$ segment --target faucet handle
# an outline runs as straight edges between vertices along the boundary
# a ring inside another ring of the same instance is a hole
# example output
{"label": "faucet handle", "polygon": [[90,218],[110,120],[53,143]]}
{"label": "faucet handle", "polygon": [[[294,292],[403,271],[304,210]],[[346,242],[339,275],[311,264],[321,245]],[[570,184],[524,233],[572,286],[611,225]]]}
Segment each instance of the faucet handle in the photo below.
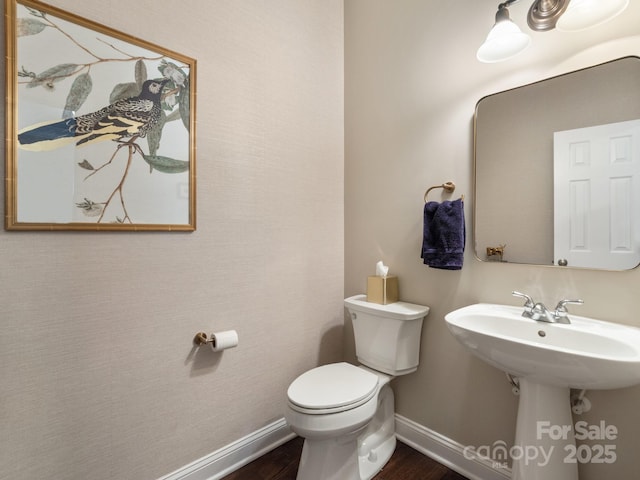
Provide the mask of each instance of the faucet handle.
{"label": "faucet handle", "polygon": [[579,299],[573,300],[563,299],[558,302],[556,306],[555,312],[556,316],[566,316],[568,312],[568,310],[566,306],[568,304],[582,304],[585,302],[581,299]]}
{"label": "faucet handle", "polygon": [[512,291],[512,295],[518,297],[520,297],[526,299],[525,307],[530,308],[534,307],[535,302],[533,300],[529,295],[516,291]]}

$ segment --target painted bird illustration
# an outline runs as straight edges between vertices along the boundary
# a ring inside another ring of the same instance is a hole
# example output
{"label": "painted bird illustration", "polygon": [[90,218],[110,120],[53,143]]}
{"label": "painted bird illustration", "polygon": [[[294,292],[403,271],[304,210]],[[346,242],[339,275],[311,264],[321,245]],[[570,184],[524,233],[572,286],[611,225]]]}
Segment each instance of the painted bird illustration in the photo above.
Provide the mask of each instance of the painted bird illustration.
{"label": "painted bird illustration", "polygon": [[26,128],[18,132],[18,139],[19,147],[24,150],[39,151],[51,150],[74,142],[78,147],[105,140],[115,140],[134,136],[145,137],[148,132],[159,121],[161,114],[161,94],[167,79],[161,80],[147,80],[143,84],[141,93],[137,96],[119,100],[97,111],[83,115],[69,118],[59,121],[40,123]]}

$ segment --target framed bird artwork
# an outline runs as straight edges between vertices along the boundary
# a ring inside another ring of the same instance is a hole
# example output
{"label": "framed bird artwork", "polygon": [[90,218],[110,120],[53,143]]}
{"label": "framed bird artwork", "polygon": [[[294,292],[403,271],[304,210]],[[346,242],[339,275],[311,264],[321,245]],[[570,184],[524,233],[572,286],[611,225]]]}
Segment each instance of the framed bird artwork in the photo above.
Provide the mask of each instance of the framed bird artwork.
{"label": "framed bird artwork", "polygon": [[33,0],[5,0],[6,36],[6,153],[5,226],[6,230],[193,231],[196,227],[195,180],[195,96],[196,60]]}

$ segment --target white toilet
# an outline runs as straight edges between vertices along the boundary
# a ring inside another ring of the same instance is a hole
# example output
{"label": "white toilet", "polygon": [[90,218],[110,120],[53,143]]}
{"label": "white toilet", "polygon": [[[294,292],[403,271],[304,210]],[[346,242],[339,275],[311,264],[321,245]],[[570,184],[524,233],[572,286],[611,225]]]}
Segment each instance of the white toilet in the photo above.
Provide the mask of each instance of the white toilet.
{"label": "white toilet", "polygon": [[366,295],[357,295],[344,300],[351,317],[354,331],[357,360],[363,365],[357,366],[346,363],[327,364],[307,371],[292,382],[287,392],[288,400],[286,419],[291,429],[305,440],[297,476],[297,480],[369,480],[387,463],[395,448],[394,396],[389,383],[396,376],[414,372],[419,362],[420,335],[423,319],[429,313],[429,307],[400,302],[384,305],[367,302]]}

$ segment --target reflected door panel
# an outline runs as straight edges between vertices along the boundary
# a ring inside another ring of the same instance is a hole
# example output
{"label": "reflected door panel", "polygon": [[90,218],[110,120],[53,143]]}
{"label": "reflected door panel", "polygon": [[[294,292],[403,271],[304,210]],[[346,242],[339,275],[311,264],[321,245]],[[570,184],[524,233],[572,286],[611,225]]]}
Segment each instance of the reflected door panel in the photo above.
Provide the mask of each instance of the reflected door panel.
{"label": "reflected door panel", "polygon": [[554,257],[556,264],[566,266],[621,270],[633,268],[640,263],[640,222],[637,218],[640,211],[640,119],[554,133]]}

